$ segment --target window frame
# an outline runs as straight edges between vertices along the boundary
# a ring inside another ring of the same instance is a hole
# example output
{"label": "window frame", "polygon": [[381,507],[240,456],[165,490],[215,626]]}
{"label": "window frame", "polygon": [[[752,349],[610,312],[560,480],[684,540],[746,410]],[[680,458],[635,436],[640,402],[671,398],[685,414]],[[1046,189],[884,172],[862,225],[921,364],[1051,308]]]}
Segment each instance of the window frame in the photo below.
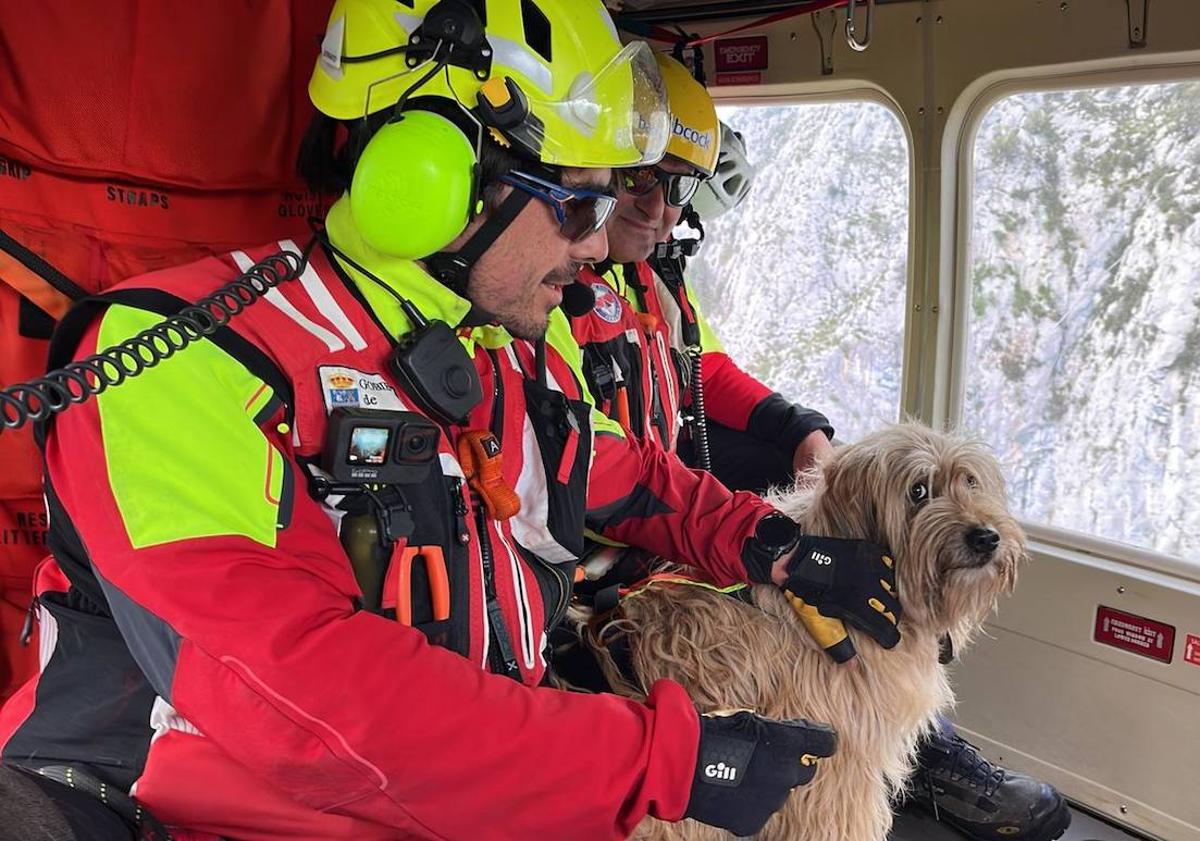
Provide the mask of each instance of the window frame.
{"label": "window frame", "polygon": [[[1014,95],[1102,87],[1114,87],[1200,81],[1200,51],[1189,51],[1167,56],[1084,62],[1070,65],[1034,67],[1000,71],[980,77],[963,91],[948,114],[941,155],[943,173],[940,272],[943,279],[938,297],[944,312],[952,312],[948,350],[949,363],[941,408],[952,429],[962,424],[966,386],[966,364],[971,328],[971,230],[974,217],[974,152],[981,124],[996,102]],[[1020,523],[1034,541],[1060,549],[1081,552],[1101,560],[1122,563],[1200,583],[1200,557],[1191,560],[1082,531],[1021,519]]]}

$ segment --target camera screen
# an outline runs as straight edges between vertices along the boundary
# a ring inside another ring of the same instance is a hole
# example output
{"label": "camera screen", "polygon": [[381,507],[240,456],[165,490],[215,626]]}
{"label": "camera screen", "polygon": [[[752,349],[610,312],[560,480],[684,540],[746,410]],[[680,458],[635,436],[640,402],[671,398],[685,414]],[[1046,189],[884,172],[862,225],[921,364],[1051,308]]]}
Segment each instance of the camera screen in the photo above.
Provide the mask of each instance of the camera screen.
{"label": "camera screen", "polygon": [[351,433],[349,451],[347,455],[347,461],[352,464],[382,465],[386,462],[390,432],[389,428],[383,427],[360,426],[352,429]]}

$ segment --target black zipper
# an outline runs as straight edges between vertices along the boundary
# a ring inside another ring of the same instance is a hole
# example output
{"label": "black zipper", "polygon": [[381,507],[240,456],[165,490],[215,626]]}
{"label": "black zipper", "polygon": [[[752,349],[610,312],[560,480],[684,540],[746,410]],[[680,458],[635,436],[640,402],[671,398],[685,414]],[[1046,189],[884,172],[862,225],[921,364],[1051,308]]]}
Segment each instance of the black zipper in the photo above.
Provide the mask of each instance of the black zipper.
{"label": "black zipper", "polygon": [[37,616],[40,600],[38,596],[34,596],[31,601],[26,614],[19,637],[19,642],[22,647],[27,647],[31,639]]}
{"label": "black zipper", "polygon": [[658,352],[657,342],[655,334],[642,330],[643,339],[646,343],[647,358],[650,366],[652,397],[652,411],[650,421],[659,431],[663,447],[667,447],[669,443],[661,397],[659,377]]}
{"label": "black zipper", "polygon": [[469,530],[466,523],[466,517],[468,510],[464,496],[462,479],[454,476],[447,476],[446,480],[453,503],[454,525],[454,537],[461,546],[469,545],[470,539]]}
{"label": "black zipper", "polygon": [[[488,532],[486,510],[478,496],[472,490],[472,502],[476,510],[481,556],[484,573],[484,582],[491,641],[489,648],[489,664],[493,672],[511,677],[518,681],[522,679],[509,634],[497,598],[492,547]],[[493,395],[490,430],[497,440],[502,444],[504,415],[502,380],[495,349],[487,349],[493,380]]]}
{"label": "black zipper", "polygon": [[486,509],[473,493],[472,501],[476,508],[481,560],[483,566],[485,595],[491,641],[488,658],[491,670],[495,673],[510,677],[520,682],[522,679],[519,667],[497,597],[492,547],[488,532]]}
{"label": "black zipper", "polygon": [[[488,661],[490,671],[497,674],[508,675],[520,680],[519,668],[516,662],[499,607],[496,595],[492,549],[487,529],[486,514],[482,505],[472,491],[472,500],[476,507],[480,554],[484,577],[484,589],[489,628]],[[469,511],[465,497],[467,489],[462,479],[448,476],[447,481],[454,499],[454,512],[458,543],[468,545],[470,538],[465,519]]]}

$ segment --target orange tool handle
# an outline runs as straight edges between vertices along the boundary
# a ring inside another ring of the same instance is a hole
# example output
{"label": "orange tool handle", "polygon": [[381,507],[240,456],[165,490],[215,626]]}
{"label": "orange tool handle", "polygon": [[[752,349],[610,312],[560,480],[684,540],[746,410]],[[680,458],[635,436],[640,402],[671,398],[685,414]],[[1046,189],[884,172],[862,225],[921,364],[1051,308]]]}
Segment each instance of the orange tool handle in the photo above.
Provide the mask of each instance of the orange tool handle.
{"label": "orange tool handle", "polygon": [[624,384],[620,384],[617,388],[615,400],[616,401],[617,417],[618,422],[628,434],[631,429],[631,419],[628,392]]}
{"label": "orange tool handle", "polygon": [[440,546],[410,546],[403,549],[395,562],[399,564],[397,580],[397,620],[404,625],[412,626],[412,567],[415,560],[419,557],[424,561],[428,578],[434,621],[440,621],[450,618],[450,595],[447,569],[443,551]]}

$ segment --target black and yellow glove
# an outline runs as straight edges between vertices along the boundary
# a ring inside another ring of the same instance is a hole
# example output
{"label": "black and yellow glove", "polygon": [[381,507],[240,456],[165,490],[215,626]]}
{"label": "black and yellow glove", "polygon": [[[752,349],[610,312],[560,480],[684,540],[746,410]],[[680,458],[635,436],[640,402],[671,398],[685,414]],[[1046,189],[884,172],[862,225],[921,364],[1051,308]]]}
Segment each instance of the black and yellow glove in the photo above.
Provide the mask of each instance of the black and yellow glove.
{"label": "black and yellow glove", "polygon": [[727,714],[702,715],[701,719],[699,751],[686,817],[745,836],[757,833],[782,805],[793,788],[811,782],[819,760],[833,755],[837,747],[837,734],[831,727],[802,720],[774,720],[761,717],[746,710]]}
{"label": "black and yellow glove", "polygon": [[781,514],[771,514],[760,521],[755,537],[748,541],[743,556],[752,581],[771,583],[771,568],[775,561],[794,550],[787,568],[787,581],[781,586],[810,635],[835,662],[846,662],[857,653],[843,623],[848,623],[868,634],[885,648],[892,648],[900,641],[898,626],[902,613],[896,594],[894,564],[886,547],[864,541],[800,535],[794,522]]}
{"label": "black and yellow glove", "polygon": [[838,662],[844,662],[856,654],[852,643],[845,631],[819,619],[836,620],[852,625],[868,634],[885,648],[893,648],[901,638],[897,627],[903,612],[896,595],[894,563],[885,547],[864,541],[806,536],[801,538],[787,570],[788,578],[783,587],[785,594],[819,644]]}

